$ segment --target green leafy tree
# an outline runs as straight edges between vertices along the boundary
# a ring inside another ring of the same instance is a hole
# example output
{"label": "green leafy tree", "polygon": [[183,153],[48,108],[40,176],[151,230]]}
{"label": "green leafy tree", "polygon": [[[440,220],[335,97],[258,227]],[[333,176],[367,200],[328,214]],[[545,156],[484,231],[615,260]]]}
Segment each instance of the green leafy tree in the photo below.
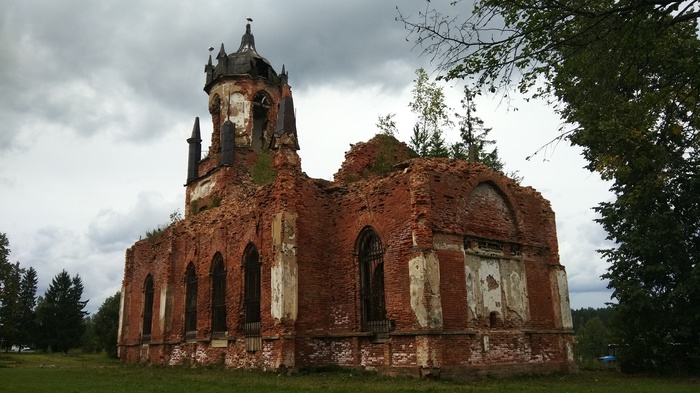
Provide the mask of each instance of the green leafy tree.
{"label": "green leafy tree", "polygon": [[24,269],[20,283],[19,290],[19,323],[21,327],[19,337],[19,344],[26,346],[32,346],[34,343],[34,335],[36,332],[36,320],[35,310],[37,298],[37,291],[38,279],[36,270],[32,267],[27,268],[29,269]]}
{"label": "green leafy tree", "polygon": [[449,157],[449,151],[443,135],[443,130],[450,128],[453,124],[448,115],[449,109],[445,103],[444,91],[435,81],[431,81],[424,69],[420,67],[416,72],[416,77],[412,91],[413,97],[409,107],[418,117],[413,129],[413,133],[408,144],[420,157]]}
{"label": "green leafy tree", "polygon": [[579,355],[590,358],[597,358],[607,354],[607,347],[609,343],[610,334],[608,329],[600,318],[596,316],[586,322],[580,332],[576,337],[578,343]]}
{"label": "green leafy tree", "polygon": [[572,315],[574,335],[578,334],[589,320],[598,317],[609,330],[612,330],[614,324],[618,322],[617,309],[613,306],[610,306],[602,308],[595,308],[587,307],[589,308],[572,309]]}
{"label": "green leafy tree", "polygon": [[[445,142],[444,131],[450,129],[455,124],[448,115],[449,108],[445,103],[444,91],[435,81],[431,81],[424,69],[420,68],[416,72],[417,77],[414,81],[413,94],[413,100],[409,105],[412,111],[418,115],[418,120],[414,125],[412,135],[408,144],[420,157],[440,157],[462,159],[481,163],[512,178],[519,183],[523,178],[517,175],[517,171],[504,173],[504,164],[500,158],[496,147],[491,147],[496,142],[487,138],[491,128],[484,127],[484,121],[476,115],[475,93],[466,86],[464,90],[465,95],[461,102],[464,114],[456,113],[460,133],[461,141],[453,143]],[[393,119],[394,113],[378,117],[377,127],[382,134],[395,136],[397,132],[396,124]]]}
{"label": "green leafy tree", "polygon": [[380,130],[380,134],[395,137],[398,132],[396,124],[394,118],[395,114],[391,113],[383,116],[379,115],[376,125],[379,130]]}
{"label": "green leafy tree", "polygon": [[83,334],[81,338],[81,342],[80,347],[84,353],[97,353],[101,351],[101,349],[98,342],[98,338],[95,331],[94,316],[87,315],[83,319],[85,328]]}
{"label": "green leafy tree", "polygon": [[599,221],[616,247],[601,251],[611,266],[605,275],[617,301],[623,342],[619,364],[624,371],[700,371],[700,236],[700,207],[697,202],[700,191],[700,40],[698,36],[699,1],[580,0],[570,1],[483,0],[474,2],[473,13],[464,19],[443,14],[431,7],[416,20],[399,17],[415,35],[418,44],[438,60],[446,78],[468,79],[476,88],[507,93],[515,89],[534,97],[542,97],[551,102],[566,124],[559,136],[582,148],[587,167],[611,182],[615,200],[598,204]]}
{"label": "green leafy tree", "polygon": [[81,278],[77,274],[72,277],[64,270],[55,276],[43,297],[39,298],[36,312],[38,324],[37,344],[40,349],[64,352],[80,346],[85,327],[83,318],[88,314],[84,309],[88,301],[82,301],[83,286]]}
{"label": "green leafy tree", "polygon": [[99,350],[104,350],[110,358],[117,358],[117,342],[119,317],[120,293],[119,291],[105,300],[93,318],[93,324]]}

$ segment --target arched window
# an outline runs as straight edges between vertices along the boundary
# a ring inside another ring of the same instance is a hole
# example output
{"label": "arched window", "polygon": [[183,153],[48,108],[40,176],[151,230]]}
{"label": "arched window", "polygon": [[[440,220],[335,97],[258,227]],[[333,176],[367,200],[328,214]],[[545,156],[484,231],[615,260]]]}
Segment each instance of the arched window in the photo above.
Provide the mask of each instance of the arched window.
{"label": "arched window", "polygon": [[212,336],[215,338],[222,338],[226,336],[227,329],[226,320],[226,272],[223,259],[220,253],[217,252],[214,257],[212,264],[212,271],[211,275],[212,279]]}
{"label": "arched window", "polygon": [[260,313],[261,295],[261,265],[257,249],[253,244],[249,244],[246,248],[243,261],[244,267],[244,332],[247,337],[255,337],[258,339],[246,340],[246,346],[248,351],[254,351],[262,348],[257,347],[262,344],[259,339],[261,330],[261,317]]}
{"label": "arched window", "polygon": [[261,288],[260,278],[261,266],[257,249],[253,244],[249,244],[244,254],[245,281],[244,294],[245,320],[246,325],[245,330],[246,334],[260,334],[260,286]]}
{"label": "arched window", "polygon": [[360,273],[361,305],[362,329],[366,331],[377,332],[388,332],[390,329],[390,323],[386,317],[384,282],[384,263],[383,259],[384,251],[381,240],[376,232],[370,227],[366,227],[360,234],[358,238],[356,252],[358,257]]}
{"label": "arched window", "polygon": [[256,94],[253,100],[253,123],[251,139],[251,148],[255,151],[260,151],[264,141],[267,136],[266,133],[269,122],[269,109],[271,106],[271,102],[268,96],[261,91]]}
{"label": "arched window", "polygon": [[143,315],[142,338],[143,341],[146,342],[150,341],[151,337],[152,321],[153,310],[154,292],[154,286],[152,277],[149,273],[146,278],[144,288],[144,304]]}
{"label": "arched window", "polygon": [[185,336],[186,340],[193,340],[196,338],[197,328],[197,297],[198,283],[195,268],[191,261],[187,269],[186,278],[185,314]]}

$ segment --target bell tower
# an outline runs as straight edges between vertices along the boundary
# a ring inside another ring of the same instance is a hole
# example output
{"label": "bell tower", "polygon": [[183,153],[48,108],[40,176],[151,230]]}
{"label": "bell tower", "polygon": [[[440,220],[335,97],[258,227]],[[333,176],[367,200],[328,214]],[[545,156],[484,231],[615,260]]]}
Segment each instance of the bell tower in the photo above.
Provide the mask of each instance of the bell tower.
{"label": "bell tower", "polygon": [[[187,192],[186,198],[188,206],[214,191],[219,199],[223,197],[225,183],[237,182],[240,171],[249,171],[259,154],[269,154],[270,149],[276,150],[279,131],[278,127],[281,101],[285,98],[285,102],[291,100],[291,90],[288,84],[288,75],[283,66],[281,74],[277,73],[266,59],[257,52],[252,31],[249,18],[239,48],[228,55],[222,42],[214,65],[211,53],[204,69],[206,76],[204,90],[208,95],[208,108],[212,122],[211,144],[204,158],[201,158],[201,141],[198,118],[196,119],[192,134],[188,140],[190,153],[188,161]],[[225,176],[218,174],[222,169],[230,173]],[[296,128],[293,132],[296,141]]]}
{"label": "bell tower", "polygon": [[223,43],[216,57],[217,65],[213,65],[211,55],[205,67],[206,79],[204,90],[209,96],[209,111],[212,117],[213,127],[212,142],[208,155],[215,155],[221,152],[225,147],[222,140],[224,125],[229,121],[234,127],[234,141],[236,147],[248,147],[258,152],[265,144],[269,144],[277,108],[282,92],[283,86],[287,84],[287,74],[278,75],[268,61],[257,53],[250,23],[248,23],[237,51],[227,55]]}

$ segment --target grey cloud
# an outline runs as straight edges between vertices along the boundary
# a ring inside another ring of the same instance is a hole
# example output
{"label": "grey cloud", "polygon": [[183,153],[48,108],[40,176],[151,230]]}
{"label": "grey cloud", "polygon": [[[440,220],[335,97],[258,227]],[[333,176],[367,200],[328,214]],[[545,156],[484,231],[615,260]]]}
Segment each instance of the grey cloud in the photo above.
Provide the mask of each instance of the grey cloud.
{"label": "grey cloud", "polygon": [[[410,51],[411,43],[406,42],[403,26],[395,20],[395,4],[364,1],[337,3],[321,1],[303,1],[291,3],[259,2],[244,5],[234,14],[219,11],[225,2],[184,3],[163,8],[161,4],[124,1],[86,2],[79,1],[49,2],[27,0],[3,4],[2,41],[7,45],[1,54],[4,66],[0,73],[0,81],[5,87],[0,95],[0,103],[8,132],[0,134],[0,149],[12,148],[17,142],[17,133],[32,132],[26,118],[32,116],[31,127],[41,127],[42,122],[69,129],[78,135],[89,137],[110,131],[119,138],[135,142],[148,141],[168,131],[162,120],[178,115],[201,116],[207,108],[201,92],[204,80],[203,67],[207,59],[207,47],[225,43],[228,52],[236,51],[244,28],[244,16],[256,18],[253,29],[260,53],[268,58],[279,72],[283,62],[290,72],[290,83],[298,90],[312,85],[351,81],[353,85],[380,85],[389,92],[397,92],[412,80],[417,53]],[[422,5],[422,1],[415,0],[403,6]]]}
{"label": "grey cloud", "polygon": [[133,208],[126,212],[118,212],[111,209],[102,209],[88,227],[87,238],[99,252],[123,251],[147,232],[154,229],[159,225],[167,224],[169,215],[176,209],[180,207],[178,202],[167,202],[160,194],[152,192],[144,192],[139,194]]}

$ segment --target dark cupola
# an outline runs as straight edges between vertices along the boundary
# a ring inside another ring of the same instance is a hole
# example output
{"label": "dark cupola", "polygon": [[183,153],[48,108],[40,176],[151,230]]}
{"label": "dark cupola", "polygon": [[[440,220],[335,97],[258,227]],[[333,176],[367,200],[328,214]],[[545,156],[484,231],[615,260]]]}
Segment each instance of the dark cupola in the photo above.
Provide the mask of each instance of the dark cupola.
{"label": "dark cupola", "polygon": [[240,46],[236,52],[230,54],[226,54],[223,42],[216,57],[217,63],[215,67],[212,63],[211,55],[205,68],[206,80],[204,91],[209,93],[213,85],[221,78],[231,76],[244,75],[248,75],[254,78],[263,78],[274,84],[280,85],[281,81],[278,75],[268,61],[256,52],[254,36],[251,32],[251,24],[247,23],[245,32],[242,37]]}

